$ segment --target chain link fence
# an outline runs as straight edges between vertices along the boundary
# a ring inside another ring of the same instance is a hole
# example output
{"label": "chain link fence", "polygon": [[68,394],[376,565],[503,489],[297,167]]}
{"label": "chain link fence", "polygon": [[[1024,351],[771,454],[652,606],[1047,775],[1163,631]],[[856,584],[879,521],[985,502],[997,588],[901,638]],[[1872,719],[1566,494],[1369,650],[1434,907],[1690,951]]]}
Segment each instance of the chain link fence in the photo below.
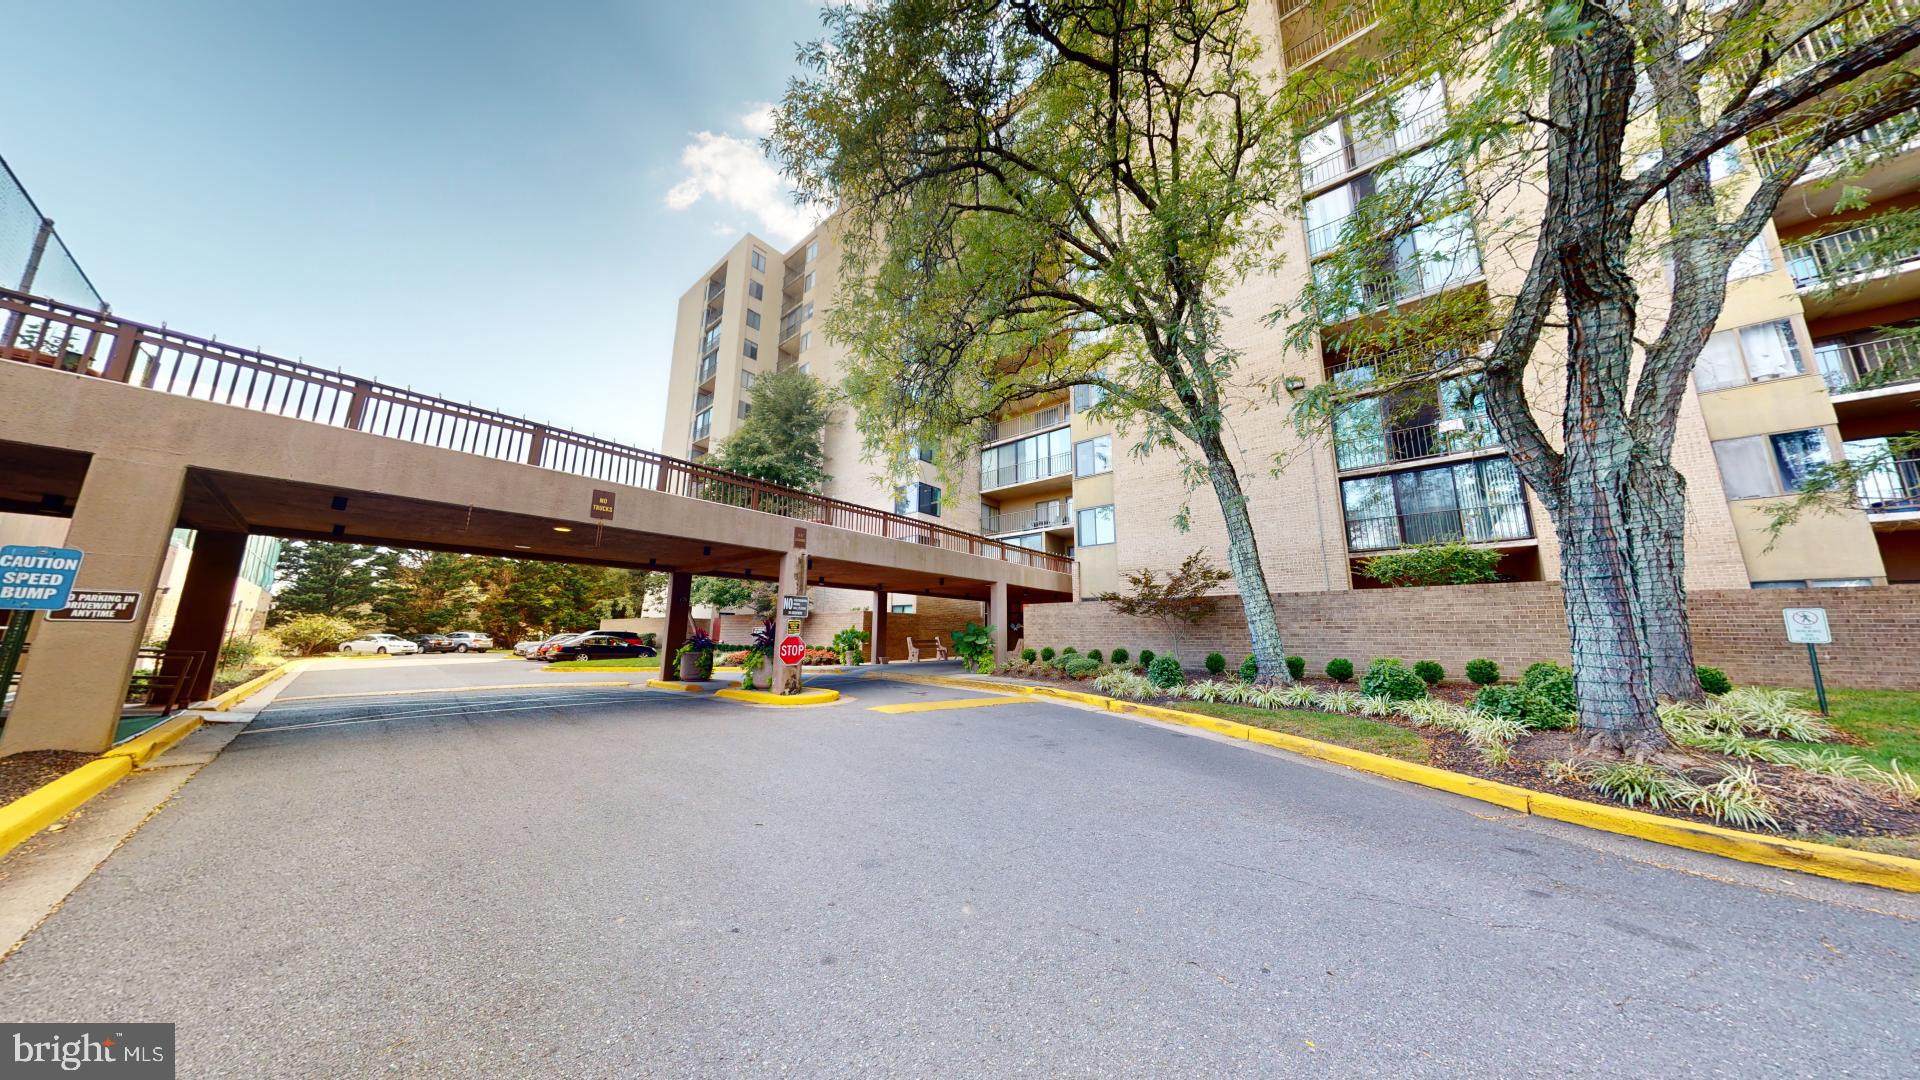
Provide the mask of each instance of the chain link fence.
{"label": "chain link fence", "polygon": [[42,214],[10,167],[0,158],[0,286],[54,299],[74,306],[97,310],[106,305],[53,227],[52,221]]}

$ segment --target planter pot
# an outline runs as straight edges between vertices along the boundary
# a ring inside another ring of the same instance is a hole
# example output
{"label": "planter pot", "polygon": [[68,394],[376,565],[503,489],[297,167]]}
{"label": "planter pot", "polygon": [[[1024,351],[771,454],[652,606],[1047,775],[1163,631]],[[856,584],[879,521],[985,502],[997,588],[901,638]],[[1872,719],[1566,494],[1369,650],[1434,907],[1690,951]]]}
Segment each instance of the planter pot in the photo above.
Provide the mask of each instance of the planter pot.
{"label": "planter pot", "polygon": [[710,673],[711,653],[703,652],[694,652],[681,655],[678,660],[679,676],[682,681],[703,681]]}

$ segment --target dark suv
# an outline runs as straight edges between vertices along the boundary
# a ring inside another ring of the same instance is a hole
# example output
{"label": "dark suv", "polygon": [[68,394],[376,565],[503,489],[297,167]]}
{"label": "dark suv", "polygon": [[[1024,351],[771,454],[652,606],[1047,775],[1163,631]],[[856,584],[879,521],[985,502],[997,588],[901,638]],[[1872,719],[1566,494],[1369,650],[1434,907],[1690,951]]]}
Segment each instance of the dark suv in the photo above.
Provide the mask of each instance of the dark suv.
{"label": "dark suv", "polygon": [[421,653],[429,653],[452,652],[456,650],[456,642],[451,638],[442,634],[423,634],[410,636],[408,639],[419,645]]}

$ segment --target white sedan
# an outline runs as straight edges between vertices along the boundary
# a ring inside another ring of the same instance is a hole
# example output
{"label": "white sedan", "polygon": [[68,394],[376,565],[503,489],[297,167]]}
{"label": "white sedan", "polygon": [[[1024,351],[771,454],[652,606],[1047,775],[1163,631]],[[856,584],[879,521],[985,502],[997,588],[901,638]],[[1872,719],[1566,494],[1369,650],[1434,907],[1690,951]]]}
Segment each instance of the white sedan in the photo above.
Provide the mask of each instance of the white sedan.
{"label": "white sedan", "polygon": [[344,654],[413,654],[420,652],[420,646],[414,642],[391,634],[374,633],[355,640],[341,643],[339,651]]}

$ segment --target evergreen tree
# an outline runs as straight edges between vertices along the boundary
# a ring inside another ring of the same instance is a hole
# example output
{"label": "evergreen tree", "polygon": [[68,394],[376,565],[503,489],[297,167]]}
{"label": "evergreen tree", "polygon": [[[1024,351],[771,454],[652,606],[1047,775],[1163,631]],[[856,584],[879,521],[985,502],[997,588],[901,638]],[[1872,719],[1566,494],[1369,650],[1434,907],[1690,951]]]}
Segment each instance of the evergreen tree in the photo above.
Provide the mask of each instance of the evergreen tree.
{"label": "evergreen tree", "polygon": [[319,541],[292,541],[283,549],[277,571],[280,585],[275,594],[271,620],[277,624],[303,614],[341,617],[364,622],[383,600],[385,584],[399,563],[397,552],[361,545]]}
{"label": "evergreen tree", "polygon": [[832,397],[825,384],[794,367],[758,375],[750,392],[750,410],[731,436],[724,440],[711,459],[713,466],[779,485],[818,493],[831,478],[825,466],[824,433],[832,417]]}

